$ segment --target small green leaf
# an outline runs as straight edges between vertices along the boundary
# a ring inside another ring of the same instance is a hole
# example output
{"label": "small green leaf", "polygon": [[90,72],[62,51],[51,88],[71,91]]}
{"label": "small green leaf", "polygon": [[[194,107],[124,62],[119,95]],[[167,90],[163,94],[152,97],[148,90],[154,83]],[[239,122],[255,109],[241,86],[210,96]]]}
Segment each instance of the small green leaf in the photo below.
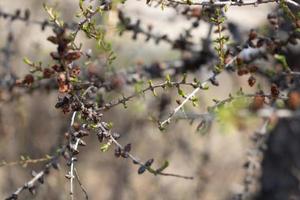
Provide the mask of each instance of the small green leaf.
{"label": "small green leaf", "polygon": [[138,82],[134,84],[134,88],[136,93],[138,94],[142,94],[143,88],[143,81],[138,81]]}
{"label": "small green leaf", "polygon": [[27,57],[24,57],[23,60],[23,62],[27,64],[28,65],[32,66],[33,64],[32,60],[31,62]]}
{"label": "small green leaf", "polygon": [[171,80],[171,78],[169,74],[167,75],[166,76],[166,82],[168,87],[172,87]]}
{"label": "small green leaf", "polygon": [[113,127],[113,123],[111,122],[110,121],[107,125],[108,130],[109,129],[112,129]]}
{"label": "small green leaf", "polygon": [[126,102],[125,101],[122,103],[124,108],[125,109],[129,108],[128,107]]}
{"label": "small green leaf", "polygon": [[185,72],[183,75],[183,78],[181,82],[184,83],[186,83],[187,75]]}
{"label": "small green leaf", "polygon": [[167,75],[166,76],[166,80],[167,82],[171,82],[171,79],[169,74]]}
{"label": "small green leaf", "polygon": [[183,91],[179,86],[178,89],[178,94],[182,97],[184,98],[186,96]]}
{"label": "small green leaf", "polygon": [[290,71],[290,69],[287,63],[285,56],[280,54],[275,54],[274,57],[280,64],[282,64],[283,69],[287,71]]}
{"label": "small green leaf", "polygon": [[106,152],[109,148],[111,145],[111,143],[107,143],[100,146],[101,153],[102,152]]}
{"label": "small green leaf", "polygon": [[197,101],[198,103],[198,98],[194,96],[192,98],[191,96],[192,105],[195,107],[199,106],[198,105]]}
{"label": "small green leaf", "polygon": [[149,87],[153,88],[151,87],[153,87],[153,83],[152,80],[148,80]]}
{"label": "small green leaf", "polygon": [[25,156],[21,155],[20,158],[22,161],[26,160]]}
{"label": "small green leaf", "polygon": [[98,128],[97,124],[89,124],[89,127],[93,129]]}
{"label": "small green leaf", "polygon": [[200,88],[204,90],[208,90],[209,88],[208,84],[206,83],[208,82],[205,82],[201,84],[200,87]]}

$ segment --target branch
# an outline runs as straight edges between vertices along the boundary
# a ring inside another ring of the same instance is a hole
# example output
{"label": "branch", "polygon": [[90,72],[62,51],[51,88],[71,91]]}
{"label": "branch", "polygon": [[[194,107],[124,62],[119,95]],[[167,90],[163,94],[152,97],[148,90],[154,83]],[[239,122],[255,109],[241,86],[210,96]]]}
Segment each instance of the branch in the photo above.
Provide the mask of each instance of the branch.
{"label": "branch", "polygon": [[[220,1],[202,0],[186,1],[168,0],[169,2],[186,5],[193,5],[212,6],[226,6],[224,5],[233,6],[256,6],[262,4],[274,3],[278,3],[277,0],[270,0],[260,1],[256,0],[238,1]],[[286,0],[286,2],[293,6],[300,7],[300,5],[296,2],[292,0]]]}
{"label": "branch", "polygon": [[58,160],[59,158],[65,150],[67,146],[63,146],[58,152],[44,168],[43,170],[36,174],[33,173],[33,178],[27,182],[22,186],[17,189],[12,195],[6,198],[6,200],[17,200],[20,193],[27,189],[33,194],[35,193],[36,182],[38,181],[39,183],[43,184],[44,182],[44,177],[49,174],[51,167],[55,168],[53,169],[58,169]]}
{"label": "branch", "polygon": [[[74,174],[74,164],[75,166],[74,162],[76,161],[76,156],[75,158],[73,154],[72,156],[71,159],[70,172],[69,170],[70,180],[70,194],[71,200],[75,199],[74,198],[74,186],[73,181],[75,177]],[[76,139],[76,142],[74,146],[74,150],[77,150],[80,139]]]}
{"label": "branch", "polygon": [[[151,167],[144,164],[136,157],[127,151],[125,151],[127,156],[133,161],[133,163],[138,165],[143,168],[148,170],[151,173],[155,175],[170,176],[178,178],[181,178],[190,180],[194,179],[193,177],[180,175],[171,173],[165,173],[161,171],[157,170],[154,170],[150,168]],[[103,122],[101,122],[100,124],[99,122],[99,127],[104,134],[109,137],[109,138],[116,146],[122,150],[125,150],[125,146],[124,148],[112,135],[109,130],[107,130],[103,124]]]}
{"label": "branch", "polygon": [[76,180],[77,180],[79,184],[81,189],[85,196],[85,199],[88,200],[89,199],[88,194],[80,179],[79,175],[76,168],[74,166],[75,177],[76,175]]}
{"label": "branch", "polygon": [[[183,102],[170,113],[168,118],[162,122],[159,123],[160,128],[162,129],[166,126],[165,125],[170,123],[172,118],[187,102],[201,89],[205,89],[204,86],[208,84],[217,77],[220,73],[218,74],[214,74],[209,78],[205,81],[200,84],[200,86],[193,90],[186,98]],[[227,68],[237,59],[237,56],[235,56],[226,64],[224,68],[226,69]]]}
{"label": "branch", "polygon": [[157,88],[161,88],[165,89],[167,87],[179,87],[180,85],[184,85],[193,87],[193,88],[197,87],[197,84],[194,82],[186,82],[182,81],[178,82],[172,82],[165,81],[165,82],[153,85],[151,84],[153,83],[149,82],[149,86],[143,89],[139,92],[135,92],[135,93],[130,95],[126,97],[125,96],[117,100],[114,100],[110,102],[105,104],[104,106],[99,108],[99,110],[106,110],[121,104],[125,104],[132,99],[139,96],[144,93],[148,91],[151,91],[156,95],[154,91]]}

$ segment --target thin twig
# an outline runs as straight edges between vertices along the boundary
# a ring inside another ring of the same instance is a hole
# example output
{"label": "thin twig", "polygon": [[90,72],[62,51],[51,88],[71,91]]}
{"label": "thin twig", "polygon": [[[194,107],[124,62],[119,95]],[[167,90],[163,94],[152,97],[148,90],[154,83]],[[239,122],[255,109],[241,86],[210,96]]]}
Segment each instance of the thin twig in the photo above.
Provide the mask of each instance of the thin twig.
{"label": "thin twig", "polygon": [[[260,4],[277,3],[279,3],[275,0],[271,0],[259,1],[255,0],[239,1],[219,1],[201,0],[195,0],[191,2],[187,3],[187,1],[167,0],[170,2],[179,4],[190,5],[216,6],[222,6],[226,5],[231,6],[256,6]],[[296,2],[292,0],[286,0],[286,2],[293,6],[300,7],[300,5]]]}
{"label": "thin twig", "polygon": [[30,180],[25,183],[24,184],[24,185],[20,187],[10,196],[5,199],[8,200],[17,200],[20,193],[25,190],[28,189],[31,191],[33,190],[37,181],[40,180],[42,181],[45,175],[47,175],[49,172],[50,168],[55,166],[56,169],[57,165],[57,161],[58,159],[62,154],[62,152],[64,152],[66,148],[66,146],[63,146],[51,160],[48,164],[46,164],[43,170],[42,170],[38,173]]}
{"label": "thin twig", "polygon": [[54,157],[46,155],[48,156],[46,156],[46,157],[34,159],[29,158],[29,159],[26,158],[22,160],[22,159],[19,161],[7,162],[3,160],[2,162],[1,160],[0,167],[14,166],[17,165],[25,166],[24,167],[28,165],[29,164],[36,164],[42,162],[48,161],[52,159]]}
{"label": "thin twig", "polygon": [[[74,174],[74,163],[76,159],[72,153],[71,160],[70,169],[69,173],[70,177],[70,196],[71,200],[75,199],[74,198],[74,186],[73,181],[75,177]],[[71,137],[69,141],[69,145],[71,149],[77,150],[80,139],[76,138],[76,141],[73,147],[72,140],[73,138]],[[77,111],[73,112],[71,120],[70,129],[73,125],[75,120],[76,115]]]}
{"label": "thin twig", "polygon": [[149,86],[143,89],[139,92],[136,92],[126,97],[123,97],[117,100],[114,100],[110,102],[105,104],[104,106],[99,108],[99,110],[106,110],[121,104],[124,104],[134,98],[140,96],[140,94],[143,94],[148,91],[154,91],[154,89],[161,88],[166,88],[167,86],[174,87],[178,87],[181,85],[190,86],[195,88],[196,83],[192,82],[172,82],[174,81],[169,82],[165,81],[165,82]]}
{"label": "thin twig", "polygon": [[81,181],[78,173],[76,167],[74,167],[74,171],[75,173],[76,179],[78,183],[79,184],[82,191],[85,195],[85,199],[88,200],[89,199],[87,191],[83,185]]}
{"label": "thin twig", "polygon": [[[99,123],[99,127],[100,127],[102,132],[106,134],[115,145],[121,149],[125,149],[124,148],[111,134],[103,125],[103,123]],[[181,175],[177,174],[170,173],[158,172],[154,174],[156,175],[169,176],[180,178],[191,180],[195,179],[193,178],[195,177]],[[145,166],[138,158],[131,154],[132,153],[127,152],[128,158],[130,158],[133,162],[133,163],[137,164],[142,167],[145,167],[147,169],[150,167]]]}
{"label": "thin twig", "polygon": [[[201,85],[192,91],[180,105],[178,106],[170,113],[168,118],[162,122],[160,123],[160,127],[164,128],[166,124],[169,124],[173,116],[189,101],[199,90],[203,88],[204,85],[208,84],[211,80],[211,79],[215,79],[220,73],[218,74],[214,74],[205,81],[201,83]],[[235,56],[226,64],[224,68],[226,69],[227,68],[236,60],[238,56]]]}

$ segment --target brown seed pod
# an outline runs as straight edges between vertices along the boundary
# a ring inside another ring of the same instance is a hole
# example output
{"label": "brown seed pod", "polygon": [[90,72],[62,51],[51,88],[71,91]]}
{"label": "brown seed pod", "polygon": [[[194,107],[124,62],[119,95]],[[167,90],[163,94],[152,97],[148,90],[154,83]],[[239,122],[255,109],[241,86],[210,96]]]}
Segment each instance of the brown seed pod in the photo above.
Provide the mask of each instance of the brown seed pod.
{"label": "brown seed pod", "polygon": [[256,78],[254,76],[250,76],[248,80],[248,83],[250,87],[253,87],[254,86],[256,82]]}
{"label": "brown seed pod", "polygon": [[27,74],[24,78],[22,82],[22,84],[31,85],[34,81],[34,79],[33,75],[29,74]]}
{"label": "brown seed pod", "polygon": [[258,67],[254,65],[250,66],[249,69],[250,73],[255,73],[258,69]]}
{"label": "brown seed pod", "polygon": [[240,77],[241,76],[245,75],[249,73],[249,70],[248,69],[243,67],[243,68],[238,69],[237,73]]}
{"label": "brown seed pod", "polygon": [[271,94],[273,98],[277,98],[278,97],[280,92],[276,84],[272,84],[271,87]]}
{"label": "brown seed pod", "polygon": [[54,74],[53,70],[49,69],[50,68],[45,68],[43,71],[43,78],[52,78],[50,77]]}
{"label": "brown seed pod", "polygon": [[70,72],[70,76],[74,78],[78,77],[78,75],[79,75],[81,71],[79,66],[76,66],[72,68]]}
{"label": "brown seed pod", "polygon": [[51,68],[56,72],[63,72],[64,70],[63,66],[55,65],[54,64]]}

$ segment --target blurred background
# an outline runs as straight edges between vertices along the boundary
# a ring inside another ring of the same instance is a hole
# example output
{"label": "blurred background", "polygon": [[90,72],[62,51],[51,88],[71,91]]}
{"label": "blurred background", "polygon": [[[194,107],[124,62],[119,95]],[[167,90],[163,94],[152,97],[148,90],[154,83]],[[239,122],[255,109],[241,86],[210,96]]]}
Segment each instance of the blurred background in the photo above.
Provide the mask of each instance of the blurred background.
{"label": "blurred background", "polygon": [[[243,167],[246,153],[249,148],[249,138],[255,129],[261,124],[261,120],[253,120],[244,126],[229,128],[224,127],[218,121],[214,121],[208,134],[202,134],[196,131],[198,124],[183,120],[179,120],[170,124],[166,132],[160,132],[156,125],[150,120],[151,116],[156,116],[160,115],[159,102],[162,98],[169,98],[177,94],[176,90],[170,90],[166,91],[158,90],[158,97],[153,97],[152,93],[128,103],[128,109],[118,106],[105,113],[105,119],[112,122],[116,131],[121,134],[120,142],[124,144],[132,143],[132,153],[144,160],[154,157],[156,168],[166,160],[170,161],[170,166],[166,171],[195,177],[193,181],[170,177],[156,176],[146,173],[141,175],[137,175],[137,168],[128,160],[114,157],[114,148],[105,153],[101,153],[98,141],[92,136],[87,138],[87,147],[83,148],[78,158],[77,168],[82,182],[86,188],[91,199],[131,199],[162,199],[179,200],[190,199],[213,200],[229,199],[233,195],[242,191],[242,184],[245,171]],[[54,108],[57,98],[57,93],[36,91],[9,102],[0,102],[0,159],[8,162],[20,160],[21,155],[33,158],[39,158],[54,152],[57,145],[68,129],[71,114],[64,114]],[[131,40],[132,34],[125,32],[122,36],[118,36],[117,23],[117,9],[120,9],[134,20],[140,19],[144,25],[153,25],[153,32],[164,34],[168,34],[170,38],[175,38],[185,29],[189,27],[189,22],[170,8],[163,9],[153,6],[147,6],[144,1],[128,0],[125,3],[104,16],[107,38],[112,42],[117,58],[110,66],[115,70],[123,70],[140,62],[147,63],[178,59],[181,55],[167,44],[161,43],[157,45],[152,41],[145,43],[142,36],[135,40]],[[17,21],[11,22],[0,17],[0,48],[5,48],[7,44],[9,33],[14,37],[10,47],[13,52],[7,63],[7,57],[4,53],[0,53],[0,73],[4,74],[8,69],[13,71],[19,78],[28,73],[29,69],[23,62],[23,58],[27,57],[34,61],[41,61],[46,64],[52,62],[49,58],[49,54],[56,47],[45,39],[53,33],[49,27],[42,31],[40,26]],[[64,21],[79,21],[73,16],[78,10],[78,3],[73,0],[56,1],[32,0],[23,1],[11,0],[1,0],[0,9],[5,12],[14,13],[16,9],[31,9],[31,19],[40,20],[47,19],[47,15],[43,8],[43,3],[48,3],[55,6]],[[231,22],[237,25],[242,33],[248,33],[252,27],[263,27],[267,22],[267,13],[274,8],[271,4],[254,7],[230,7],[226,15]],[[68,170],[62,160],[60,170],[54,171],[46,178],[46,184],[40,185],[36,195],[32,196],[27,190],[19,199],[69,199],[69,181],[64,177]],[[26,181],[30,179],[32,170],[39,171],[46,163],[38,163],[23,167],[18,165],[0,167],[0,199],[5,198]],[[213,105],[212,99],[222,99],[235,92],[239,89],[238,85],[243,85],[246,91],[253,91],[247,84],[247,77],[234,77],[225,73],[221,75],[219,82],[223,82],[221,90],[215,86],[205,93],[200,92],[198,96],[200,100],[199,106],[193,110],[200,113],[206,111],[207,106]],[[94,44],[86,39],[84,35],[80,35],[85,50],[91,48],[98,57],[94,64],[101,71],[101,53],[95,50]],[[203,22],[192,34],[196,42],[207,35],[208,25]],[[77,184],[75,198],[80,199],[85,199]],[[176,101],[172,102],[166,109],[166,114],[176,106]],[[132,88],[125,86],[121,90],[126,94],[133,92]],[[205,71],[199,71],[194,74],[205,80]],[[6,94],[2,91],[1,95],[4,99]],[[113,96],[121,96],[116,92]],[[189,106],[185,109],[189,110],[193,106]],[[191,88],[185,88],[187,93]]]}

